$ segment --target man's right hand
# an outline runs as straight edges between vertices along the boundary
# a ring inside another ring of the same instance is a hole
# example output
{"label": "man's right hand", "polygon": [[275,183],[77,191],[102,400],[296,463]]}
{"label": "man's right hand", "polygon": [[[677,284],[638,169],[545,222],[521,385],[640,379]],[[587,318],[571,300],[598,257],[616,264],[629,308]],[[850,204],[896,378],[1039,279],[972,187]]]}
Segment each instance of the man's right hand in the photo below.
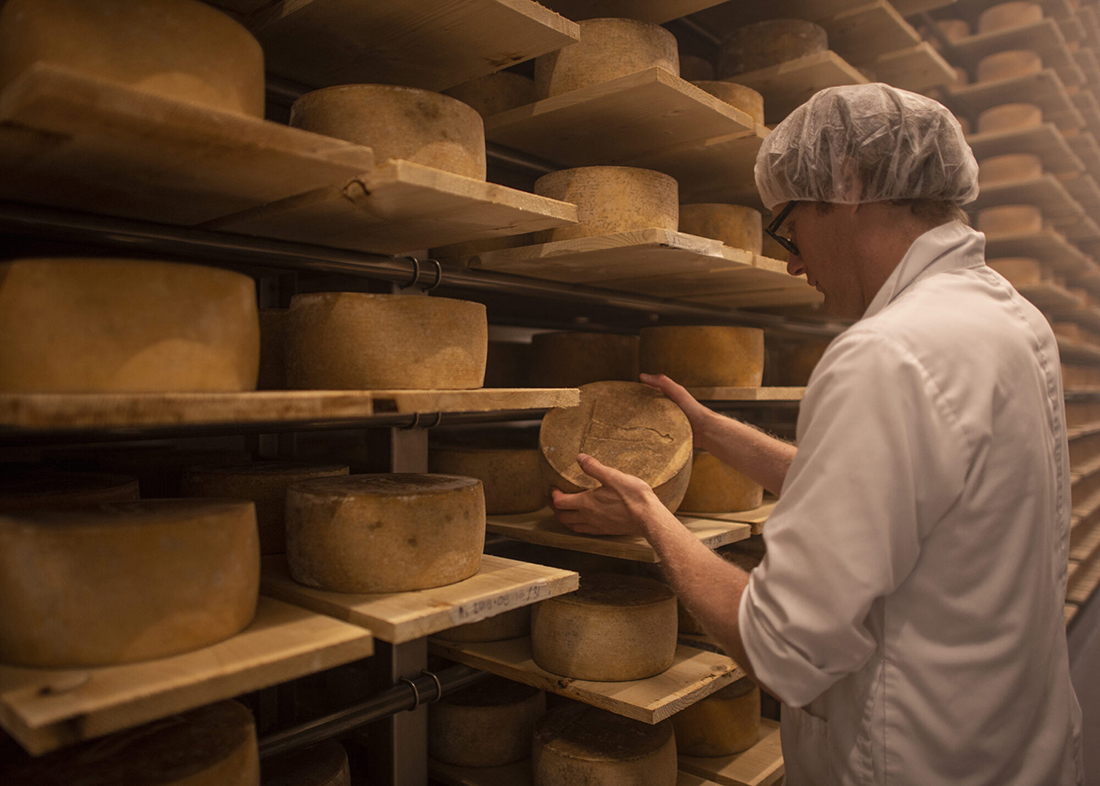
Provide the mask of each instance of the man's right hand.
{"label": "man's right hand", "polygon": [[701,404],[689,393],[687,389],[663,374],[654,375],[643,373],[639,376],[643,383],[662,392],[665,396],[677,404],[686,415],[692,428],[694,447],[707,448],[705,442],[710,431],[708,427],[710,420],[716,416],[714,412]]}

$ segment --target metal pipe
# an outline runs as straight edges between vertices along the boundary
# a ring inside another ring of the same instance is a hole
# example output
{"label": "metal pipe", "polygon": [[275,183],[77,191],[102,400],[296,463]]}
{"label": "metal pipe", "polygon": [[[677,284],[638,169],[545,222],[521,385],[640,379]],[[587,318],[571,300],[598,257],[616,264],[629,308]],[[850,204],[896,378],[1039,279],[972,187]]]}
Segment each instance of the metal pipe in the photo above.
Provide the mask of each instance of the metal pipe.
{"label": "metal pipe", "polygon": [[547,160],[494,143],[486,142],[486,155],[489,160],[540,174],[547,174],[564,168]]}
{"label": "metal pipe", "polygon": [[722,44],[722,38],[693,20],[687,17],[681,17],[677,22],[705,41],[717,47]]}

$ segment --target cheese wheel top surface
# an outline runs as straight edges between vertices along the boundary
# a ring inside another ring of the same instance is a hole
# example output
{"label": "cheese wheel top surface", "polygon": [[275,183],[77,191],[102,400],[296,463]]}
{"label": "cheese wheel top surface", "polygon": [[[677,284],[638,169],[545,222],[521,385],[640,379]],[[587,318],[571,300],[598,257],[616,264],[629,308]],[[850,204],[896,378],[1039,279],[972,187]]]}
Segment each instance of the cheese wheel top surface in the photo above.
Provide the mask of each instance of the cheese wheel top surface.
{"label": "cheese wheel top surface", "polygon": [[667,744],[673,733],[671,724],[666,721],[651,725],[586,705],[571,704],[558,707],[548,712],[536,729],[535,735],[538,742],[564,757],[596,762],[605,761],[621,762],[649,756]]}
{"label": "cheese wheel top surface", "polygon": [[828,46],[827,34],[824,28],[812,22],[795,19],[770,19],[741,27],[731,33],[720,46],[716,71],[719,79],[776,65],[794,59],[827,50]]}
{"label": "cheese wheel top surface", "polygon": [[0,479],[0,513],[42,508],[66,507],[135,501],[139,499],[138,479],[129,476],[103,473],[63,472],[44,470],[37,470],[32,472],[15,474]]}
{"label": "cheese wheel top surface", "polygon": [[442,698],[442,702],[465,707],[489,707],[516,704],[527,700],[541,692],[537,688],[500,677],[494,676]]}
{"label": "cheese wheel top surface", "polygon": [[579,590],[551,599],[557,603],[581,606],[613,606],[623,608],[630,608],[656,605],[675,598],[675,593],[670,587],[658,581],[641,577],[616,574],[592,574],[583,576]]}

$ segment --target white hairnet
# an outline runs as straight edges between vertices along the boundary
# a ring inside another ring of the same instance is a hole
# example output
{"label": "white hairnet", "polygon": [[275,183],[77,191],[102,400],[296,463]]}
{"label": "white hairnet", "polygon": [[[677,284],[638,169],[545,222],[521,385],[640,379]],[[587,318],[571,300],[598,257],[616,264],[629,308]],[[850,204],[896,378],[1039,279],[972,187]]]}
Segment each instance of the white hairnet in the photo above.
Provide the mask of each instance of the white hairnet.
{"label": "white hairnet", "polygon": [[756,158],[755,180],[765,206],[769,209],[789,201],[815,201],[845,204],[921,198],[940,200],[959,205],[971,202],[978,196],[978,165],[955,117],[934,99],[879,83],[828,88],[820,91],[795,110],[765,138]]}

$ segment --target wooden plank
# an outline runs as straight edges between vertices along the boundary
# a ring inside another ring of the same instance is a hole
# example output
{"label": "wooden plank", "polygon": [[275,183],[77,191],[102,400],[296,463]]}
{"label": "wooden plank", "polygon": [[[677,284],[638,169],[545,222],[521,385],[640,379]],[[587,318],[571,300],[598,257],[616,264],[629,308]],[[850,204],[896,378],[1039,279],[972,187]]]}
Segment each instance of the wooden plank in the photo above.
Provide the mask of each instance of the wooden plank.
{"label": "wooden plank", "polygon": [[763,290],[717,293],[682,298],[689,302],[732,308],[757,308],[802,305],[818,305],[823,302],[823,295],[818,291],[803,284],[799,286],[795,284],[772,290]]}
{"label": "wooden plank", "polygon": [[945,7],[954,4],[957,0],[893,0],[893,5],[903,16],[908,17],[923,12]]}
{"label": "wooden plank", "polygon": [[[532,763],[529,758],[512,764],[499,767],[481,768],[467,768],[457,767],[429,759],[428,770],[433,782],[449,786],[534,786]],[[693,774],[680,771],[677,775],[675,786],[715,786],[712,782]]]}
{"label": "wooden plank", "polygon": [[725,402],[736,401],[801,401],[805,391],[806,387],[689,387],[689,391],[698,401],[721,401]]}
{"label": "wooden plank", "polygon": [[728,81],[741,83],[763,94],[765,106],[765,119],[768,124],[777,123],[821,89],[833,86],[868,83],[868,79],[834,52],[828,51],[799,58],[766,68],[729,77]]}
{"label": "wooden plank", "polygon": [[766,495],[764,503],[760,507],[744,511],[720,512],[702,512],[684,511],[681,515],[720,521],[738,522],[751,525],[751,536],[761,535],[766,522],[777,502],[776,498]]}
{"label": "wooden plank", "polygon": [[1094,554],[1090,561],[1082,563],[1076,575],[1072,588],[1067,591],[1066,600],[1073,603],[1082,604],[1086,603],[1100,584],[1100,559]]}
{"label": "wooden plank", "polygon": [[1060,180],[1053,175],[1045,174],[1039,177],[1022,180],[983,183],[978,198],[967,208],[977,210],[1008,204],[1029,204],[1039,206],[1043,211],[1044,215],[1060,226],[1069,226],[1069,222],[1079,220],[1082,215],[1082,208],[1070,195]]}
{"label": "wooden plank", "polygon": [[1044,123],[1036,127],[970,134],[966,139],[976,158],[980,160],[993,156],[1015,153],[1027,153],[1039,156],[1045,171],[1055,174],[1084,171],[1085,166],[1053,123]]}
{"label": "wooden plank", "polygon": [[745,671],[727,656],[678,645],[673,666],[661,674],[647,679],[619,682],[586,681],[563,677],[541,669],[533,660],[530,636],[506,641],[481,643],[461,643],[430,639],[429,651],[433,654],[519,682],[651,724],[658,723],[697,701],[745,676]]}
{"label": "wooden plank", "polygon": [[1087,271],[1092,265],[1091,260],[1056,230],[1047,229],[1040,232],[1009,234],[986,234],[986,260],[994,260],[999,257],[1030,257],[1038,259],[1050,265],[1055,272],[1065,275]]}
{"label": "wooden plank", "polygon": [[1100,64],[1095,53],[1090,49],[1083,48],[1071,54],[1084,76],[1084,84],[1090,86],[1095,86],[1100,85]]}
{"label": "wooden plank", "polygon": [[1071,538],[1069,558],[1083,562],[1088,560],[1095,554],[1100,553],[1100,520],[1091,514],[1081,519],[1081,524],[1071,532]]}
{"label": "wooden plank", "polygon": [[1079,609],[1078,604],[1066,603],[1064,606],[1065,621],[1067,628],[1075,618]]}
{"label": "wooden plank", "polygon": [[566,46],[579,39],[578,25],[530,0],[392,0],[370,3],[359,0],[297,0],[269,3],[245,21],[262,44],[268,71],[315,87],[352,83],[381,83],[406,85],[438,91]]}
{"label": "wooden plank", "polygon": [[761,722],[759,740],[754,746],[741,753],[726,757],[697,757],[679,756],[680,769],[711,780],[723,786],[770,786],[779,782],[785,773],[780,737],[780,723],[764,718]]}
{"label": "wooden plank", "polygon": [[1083,90],[1072,95],[1071,99],[1076,109],[1080,112],[1088,130],[1094,134],[1100,134],[1100,106],[1091,91]]}
{"label": "wooden plank", "polygon": [[578,21],[586,19],[603,18],[623,18],[636,19],[657,24],[662,24],[719,4],[725,0],[540,0],[544,6],[572,20]]}
{"label": "wooden plank", "polygon": [[883,55],[870,64],[870,69],[878,80],[903,89],[914,91],[920,91],[952,82],[956,77],[953,67],[926,41],[912,47]]}
{"label": "wooden plank", "polygon": [[1063,362],[1078,364],[1100,364],[1100,349],[1090,345],[1067,340],[1062,337],[1058,337],[1059,354]]}
{"label": "wooden plank", "polygon": [[401,593],[369,594],[329,592],[301,585],[291,578],[285,555],[271,555],[263,559],[261,592],[265,595],[369,629],[375,638],[394,644],[401,644],[461,625],[492,617],[504,612],[576,590],[579,586],[579,576],[575,572],[484,554],[479,572],[469,579],[447,586]]}
{"label": "wooden plank", "polygon": [[1081,305],[1081,299],[1064,288],[1052,282],[1042,282],[1037,284],[1016,286],[1017,291],[1040,309],[1056,311]]}
{"label": "wooden plank", "polygon": [[376,412],[414,413],[457,412],[479,412],[508,410],[539,409],[577,406],[579,402],[579,390],[567,388],[483,388],[475,390],[385,390],[373,391]]}
{"label": "wooden plank", "polygon": [[887,0],[876,0],[823,19],[819,23],[826,31],[830,48],[846,59],[850,64],[858,66],[869,65],[881,56],[918,45],[922,40],[920,35]]}
{"label": "wooden plank", "polygon": [[1044,18],[1034,23],[968,36],[953,42],[951,53],[958,64],[970,70],[974,69],[981,58],[1006,50],[1025,49],[1037,52],[1042,58],[1044,66],[1055,69],[1065,86],[1079,85],[1084,81],[1083,74],[1066,47],[1066,40],[1056,19]]}
{"label": "wooden plank", "polygon": [[89,739],[366,657],[374,652],[371,635],[361,628],[261,596],[253,623],[238,635],[217,644],[185,654],[121,666],[83,669],[28,669],[0,665],[0,725],[30,753],[38,755],[78,741]]}
{"label": "wooden plank", "polygon": [[39,63],[4,88],[0,100],[0,198],[164,223],[191,225],[331,184],[373,168],[372,149],[272,122],[195,105]]}
{"label": "wooden plank", "polygon": [[1100,147],[1097,143],[1095,137],[1092,133],[1083,131],[1074,136],[1067,137],[1066,141],[1071,149],[1083,162],[1087,171],[1095,177],[1100,175]]}
{"label": "wooden plank", "polygon": [[727,2],[693,14],[692,19],[717,36],[724,37],[739,27],[756,22],[774,18],[800,19],[820,23],[866,5],[869,0],[772,0],[766,3]]}
{"label": "wooden plank", "polygon": [[1066,92],[1064,84],[1054,70],[1047,68],[1037,73],[1017,77],[944,88],[943,102],[958,115],[966,116],[975,122],[980,113],[992,107],[1008,103],[1032,103],[1040,106],[1045,120],[1052,122],[1061,130],[1077,129],[1084,125],[1084,120]]}

